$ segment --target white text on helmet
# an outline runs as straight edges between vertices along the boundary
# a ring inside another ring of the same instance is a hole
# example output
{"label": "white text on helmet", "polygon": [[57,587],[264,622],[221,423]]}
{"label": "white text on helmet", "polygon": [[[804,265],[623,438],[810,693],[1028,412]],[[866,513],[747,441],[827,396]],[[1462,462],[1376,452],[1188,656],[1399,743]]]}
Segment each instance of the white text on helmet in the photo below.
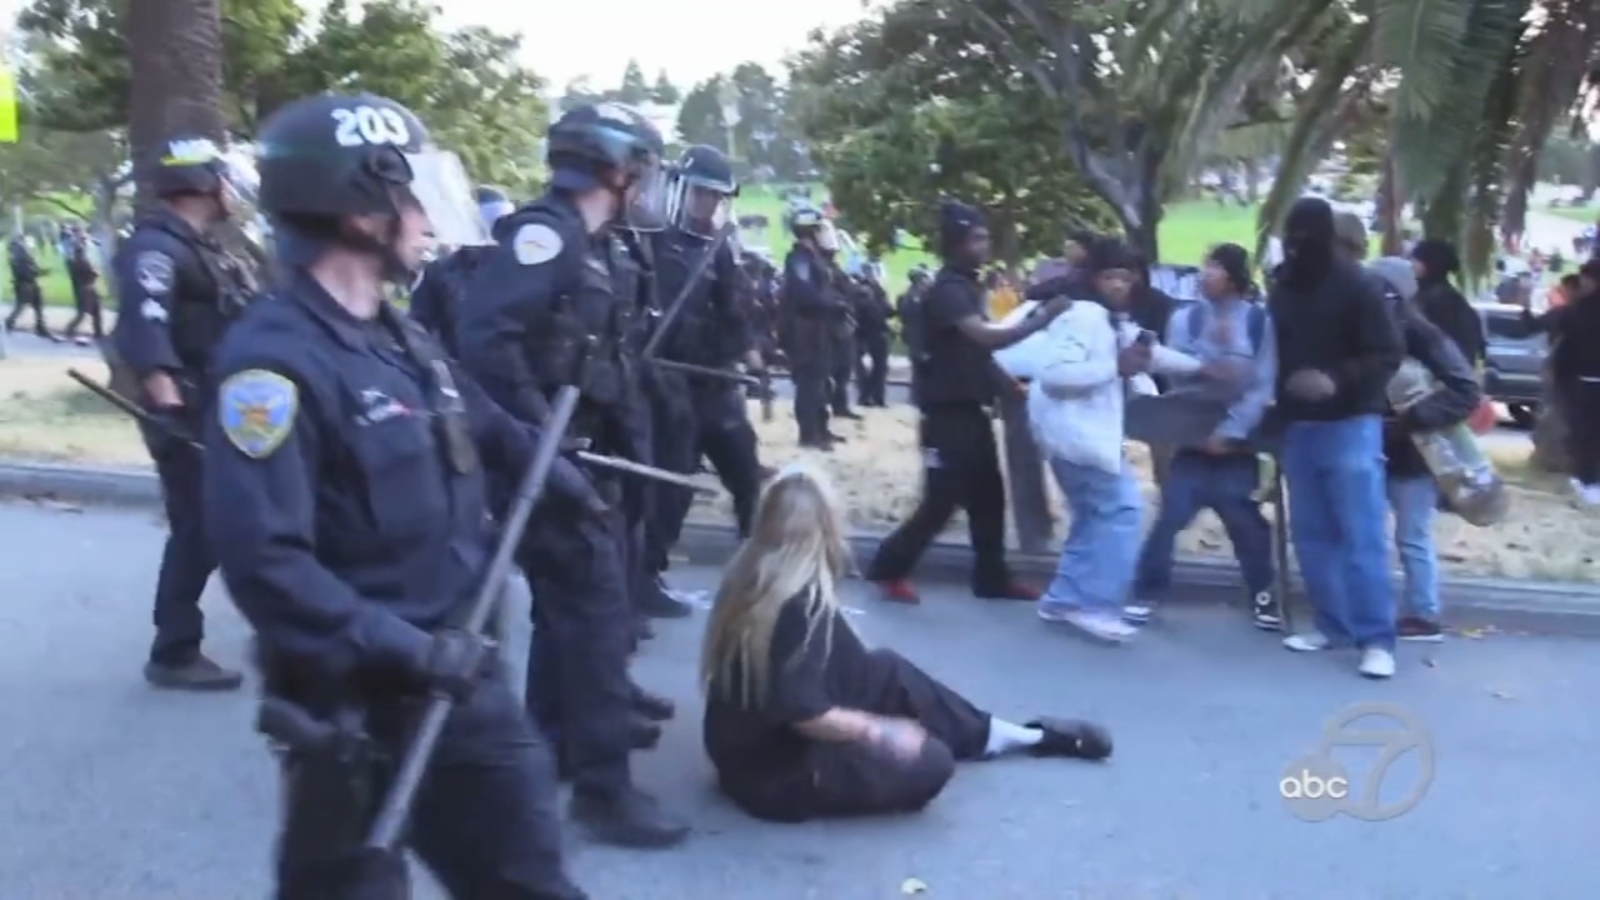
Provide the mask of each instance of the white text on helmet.
{"label": "white text on helmet", "polygon": [[411,137],[406,122],[399,112],[391,108],[382,108],[362,105],[352,108],[340,108],[330,111],[336,123],[335,140],[342,147],[354,147],[382,144],[405,145],[410,143]]}

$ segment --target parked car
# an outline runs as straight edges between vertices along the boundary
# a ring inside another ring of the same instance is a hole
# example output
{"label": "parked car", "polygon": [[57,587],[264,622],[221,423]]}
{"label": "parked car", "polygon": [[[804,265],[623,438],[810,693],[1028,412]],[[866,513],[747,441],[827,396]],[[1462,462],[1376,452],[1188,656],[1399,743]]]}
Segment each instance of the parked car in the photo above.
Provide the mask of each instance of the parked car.
{"label": "parked car", "polygon": [[1545,334],[1524,335],[1526,329],[1522,326],[1523,308],[1519,306],[1494,303],[1475,304],[1483,320],[1487,346],[1484,386],[1487,394],[1492,400],[1505,406],[1513,421],[1523,428],[1532,427],[1545,394],[1544,374],[1545,362],[1549,351],[1548,340]]}

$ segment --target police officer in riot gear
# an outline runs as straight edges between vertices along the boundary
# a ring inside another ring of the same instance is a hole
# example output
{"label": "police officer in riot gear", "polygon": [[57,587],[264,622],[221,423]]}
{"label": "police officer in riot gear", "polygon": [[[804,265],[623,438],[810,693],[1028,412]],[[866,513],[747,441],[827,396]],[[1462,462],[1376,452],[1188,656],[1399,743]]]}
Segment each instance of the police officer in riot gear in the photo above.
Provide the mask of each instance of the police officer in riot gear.
{"label": "police officer in riot gear", "polygon": [[858,260],[846,260],[851,269],[847,272],[841,263],[836,233],[829,222],[818,237],[829,265],[832,286],[842,302],[840,311],[836,312],[830,327],[830,356],[829,405],[832,417],[837,419],[860,420],[862,416],[850,408],[849,387],[859,361],[857,340],[858,314],[863,290],[858,280],[860,270]]}
{"label": "police officer in riot gear", "polygon": [[15,306],[4,322],[4,327],[7,332],[14,330],[24,310],[29,309],[33,312],[35,333],[40,337],[53,342],[58,342],[57,338],[49,332],[45,318],[39,279],[43,272],[21,234],[15,234],[8,243],[7,250],[8,262],[15,301]]}
{"label": "police officer in riot gear", "polygon": [[[483,246],[467,246],[457,248],[427,265],[411,293],[410,314],[420,324],[427,328],[452,355],[459,355],[455,333],[458,306],[466,286],[478,264],[493,248]],[[475,195],[481,220],[488,233],[492,235],[497,222],[514,211],[515,207],[504,192],[495,187],[479,186]]]}
{"label": "police officer in riot gear", "polygon": [[241,685],[240,673],[215,664],[201,652],[203,621],[200,600],[217,560],[201,520],[201,455],[192,443],[214,399],[210,371],[213,353],[229,324],[253,297],[246,276],[216,238],[220,225],[250,202],[255,182],[239,161],[205,138],[173,139],[146,175],[162,205],[139,222],[130,236],[121,243],[112,264],[119,311],[112,339],[113,387],[140,401],[151,417],[140,429],[160,478],[169,530],[154,602],[155,637],[144,676],[156,686],[196,690],[227,690]]}
{"label": "police officer in riot gear", "polygon": [[[663,341],[663,358],[704,368],[730,371],[737,362],[758,373],[765,366],[752,340],[748,311],[750,287],[728,240],[714,246],[712,242],[730,219],[732,202],[738,191],[730,163],[720,151],[702,144],[689,147],[679,162],[669,194],[669,227],[655,236],[658,294],[667,302],[684,290],[691,267],[708,251],[717,253],[704,275],[690,287],[683,307]],[[693,415],[685,428],[657,431],[658,465],[688,475],[697,470],[702,455],[709,460],[732,498],[740,536],[747,535],[762,481],[756,438],[738,382],[706,375],[691,375],[687,379]],[[659,550],[664,565],[666,551],[676,542],[693,500],[689,491],[675,489],[666,498],[662,508],[664,544]]]}
{"label": "police officer in riot gear", "polygon": [[883,265],[874,259],[863,265],[863,271],[857,280],[858,290],[856,296],[857,379],[858,402],[863,407],[886,407],[888,364],[890,344],[890,320],[896,316],[896,310],[889,302],[883,284]]}
{"label": "police officer in riot gear", "polygon": [[[442,690],[457,699],[409,822],[409,844],[454,898],[584,899],[565,873],[551,757],[526,719],[490,642],[453,624],[476,592],[494,548],[487,520],[485,466],[506,474],[526,469],[539,433],[501,412],[422,329],[384,301],[385,283],[408,284],[419,269],[431,232],[458,246],[487,240],[470,215],[470,190],[453,155],[432,148],[424,125],[406,108],[379,96],[322,94],[285,105],[260,131],[261,205],[272,218],[280,273],[276,290],[236,326],[217,353],[218,405],[206,418],[206,516],[230,592],[254,628],[268,695],[340,730],[340,740],[317,742],[272,732],[280,747],[286,790],[276,869],[277,898],[409,896],[404,857],[370,854],[361,842],[428,695]],[[562,459],[552,471],[541,506],[577,511],[599,502],[581,471]]]}
{"label": "police officer in riot gear", "polygon": [[[662,137],[636,110],[611,103],[573,108],[550,127],[546,149],[553,180],[549,192],[507,217],[499,231],[498,250],[477,268],[457,328],[462,358],[503,406],[525,421],[537,421],[547,406],[549,393],[564,384],[578,384],[584,394],[572,430],[599,451],[629,456],[628,394],[633,378],[625,351],[635,299],[617,296],[614,270],[621,262],[613,225],[656,231],[664,224],[666,177],[661,164]],[[637,691],[626,671],[634,634],[626,569],[621,484],[608,472],[590,471],[608,507],[585,515],[536,515],[518,559],[533,588],[536,629],[529,667],[527,700],[534,719],[557,739],[565,770],[573,777],[572,816],[599,840],[630,846],[666,846],[684,839],[688,829],[633,783],[629,756],[639,741]]]}
{"label": "police officer in riot gear", "polygon": [[791,211],[788,223],[796,241],[785,258],[783,282],[785,349],[795,387],[794,412],[799,431],[799,446],[831,451],[837,438],[828,431],[829,380],[832,373],[833,324],[843,316],[845,299],[835,289],[827,247],[830,228],[819,210],[804,204]]}

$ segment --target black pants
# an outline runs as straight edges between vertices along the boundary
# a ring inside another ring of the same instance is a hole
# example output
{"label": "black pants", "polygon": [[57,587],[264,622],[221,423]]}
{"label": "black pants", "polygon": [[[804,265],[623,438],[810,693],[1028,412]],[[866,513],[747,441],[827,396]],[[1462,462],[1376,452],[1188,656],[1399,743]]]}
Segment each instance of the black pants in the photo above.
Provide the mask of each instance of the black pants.
{"label": "black pants", "polygon": [[833,414],[842,415],[850,412],[849,387],[859,356],[854,337],[836,338],[832,347],[832,354],[829,384],[829,401]]}
{"label": "black pants", "polygon": [[824,358],[790,362],[795,391],[794,410],[801,443],[813,443],[821,441],[828,433],[829,413],[828,409],[829,371]]}
{"label": "black pants", "polygon": [[[413,810],[408,844],[455,899],[582,900],[587,896],[568,879],[563,862],[555,775],[548,750],[522,714],[502,670],[494,673],[452,714]],[[387,771],[363,780],[361,773],[332,760],[289,755],[284,762],[285,805],[278,848],[276,897],[280,900],[403,900],[409,896],[405,861],[402,855],[376,856],[362,850],[364,832],[389,780]],[[368,727],[387,756],[397,760],[405,745],[397,737],[415,717],[415,705],[373,709]]]}
{"label": "black pants", "polygon": [[858,402],[864,406],[886,406],[886,395],[890,341],[888,331],[863,333],[859,339],[859,352],[856,362]]}
{"label": "black pants", "polygon": [[1565,391],[1565,414],[1568,431],[1569,452],[1573,477],[1585,485],[1600,484],[1600,382],[1574,380]]}
{"label": "black pants", "polygon": [[981,596],[997,596],[1007,589],[1010,577],[1004,558],[1004,530],[1005,486],[1000,470],[990,415],[979,405],[935,406],[924,411],[919,426],[919,437],[924,456],[924,487],[920,503],[909,519],[883,541],[867,573],[872,581],[890,581],[907,577],[926,548],[942,530],[958,507],[965,510],[969,521],[970,539],[976,558],[972,578],[973,591]]}
{"label": "black pants", "polygon": [[530,715],[562,753],[578,787],[591,790],[616,791],[632,783],[629,761],[633,687],[627,670],[634,636],[620,511],[599,517],[553,507],[537,512],[519,551],[519,563],[531,584],[534,627],[527,676],[526,698]]}
{"label": "black pants", "polygon": [[153,616],[156,633],[150,656],[153,662],[179,666],[193,660],[198,655],[203,636],[204,617],[199,604],[217,561],[203,524],[202,487],[202,458],[200,452],[178,438],[153,433],[147,428],[145,438],[158,472],[169,530],[158,579]]}
{"label": "black pants", "polygon": [[104,338],[101,299],[93,289],[74,285],[75,315],[65,329],[64,334],[69,339],[75,337],[77,330],[85,318],[89,319],[94,337],[98,339]]}
{"label": "black pants", "polygon": [[[673,456],[658,458],[661,465],[671,471],[687,475],[696,472],[702,455],[710,462],[732,499],[736,524],[741,538],[748,535],[761,486],[761,473],[755,432],[749,421],[744,401],[738,389],[730,385],[698,389],[693,392],[694,410],[692,427],[666,441],[658,441],[658,446],[667,445]],[[677,543],[693,502],[693,494],[687,490],[663,488],[659,513],[662,520],[659,529],[669,548]]]}
{"label": "black pants", "polygon": [[956,761],[981,759],[987,743],[990,716],[898,654],[882,649],[871,652],[863,677],[839,687],[847,693],[834,699],[838,705],[882,715],[915,719],[930,735],[919,758],[904,762],[879,748],[857,743],[812,742],[795,768],[752,784],[722,783],[723,790],[749,815],[772,821],[797,822],[813,819],[911,812],[923,808],[941,792],[953,775]]}
{"label": "black pants", "polygon": [[48,337],[42,302],[42,294],[37,280],[29,282],[13,282],[13,288],[16,298],[16,305],[5,321],[6,330],[14,329],[25,308],[30,308],[33,312],[35,321],[34,330],[40,336]]}

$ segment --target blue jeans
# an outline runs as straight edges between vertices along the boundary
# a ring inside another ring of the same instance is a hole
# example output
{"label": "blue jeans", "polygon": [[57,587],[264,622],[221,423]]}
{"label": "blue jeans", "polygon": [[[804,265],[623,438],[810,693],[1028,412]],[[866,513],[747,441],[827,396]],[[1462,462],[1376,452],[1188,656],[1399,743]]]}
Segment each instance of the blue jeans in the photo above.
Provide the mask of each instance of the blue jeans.
{"label": "blue jeans", "polygon": [[1176,454],[1163,482],[1159,513],[1146,539],[1139,559],[1137,587],[1141,594],[1161,592],[1170,585],[1175,540],[1202,509],[1211,508],[1222,522],[1232,546],[1246,586],[1252,597],[1273,588],[1274,569],[1270,526],[1252,495],[1258,486],[1259,472],[1254,454],[1215,456],[1187,449]]}
{"label": "blue jeans", "polygon": [[1388,499],[1395,517],[1395,541],[1404,574],[1404,590],[1400,599],[1400,608],[1404,615],[1414,616],[1437,622],[1440,615],[1438,587],[1438,565],[1433,530],[1439,496],[1434,479],[1427,475],[1409,477],[1390,477],[1387,482]]}
{"label": "blue jeans", "polygon": [[1041,602],[1119,614],[1133,584],[1142,520],[1142,498],[1136,477],[1126,463],[1118,474],[1098,468],[1075,464],[1052,458],[1049,464],[1064,495],[1071,524],[1059,558],[1057,572]]}
{"label": "blue jeans", "polygon": [[1365,415],[1334,421],[1300,421],[1288,425],[1282,451],[1282,464],[1289,491],[1289,526],[1294,547],[1313,608],[1317,629],[1335,643],[1392,650],[1395,642],[1395,599],[1388,564],[1386,476],[1382,451],[1382,424],[1380,416]]}

